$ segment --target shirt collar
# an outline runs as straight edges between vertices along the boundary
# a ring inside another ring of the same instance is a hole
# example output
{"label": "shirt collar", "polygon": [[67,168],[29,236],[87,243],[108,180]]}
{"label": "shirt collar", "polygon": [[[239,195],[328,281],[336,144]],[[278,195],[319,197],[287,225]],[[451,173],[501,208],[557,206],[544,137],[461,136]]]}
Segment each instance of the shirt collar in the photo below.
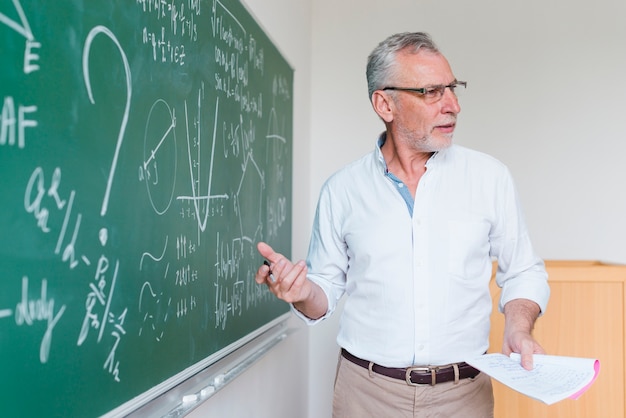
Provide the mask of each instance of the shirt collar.
{"label": "shirt collar", "polygon": [[386,140],[386,130],[379,135],[379,136],[377,140],[376,147],[376,151],[378,163],[384,174],[388,173],[388,168],[386,162],[382,153],[381,147],[383,146]]}

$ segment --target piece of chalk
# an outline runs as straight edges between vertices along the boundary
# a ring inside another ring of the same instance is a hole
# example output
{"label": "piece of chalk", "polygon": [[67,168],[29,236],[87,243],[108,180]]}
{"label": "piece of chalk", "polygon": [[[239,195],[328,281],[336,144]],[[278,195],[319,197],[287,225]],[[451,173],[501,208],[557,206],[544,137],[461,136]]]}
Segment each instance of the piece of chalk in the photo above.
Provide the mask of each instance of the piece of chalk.
{"label": "piece of chalk", "polygon": [[198,396],[195,394],[189,394],[191,395],[187,395],[183,396],[182,402],[185,403],[197,402]]}
{"label": "piece of chalk", "polygon": [[202,389],[200,393],[202,397],[204,397],[209,395],[215,392],[215,387],[213,386],[209,386],[203,389]]}
{"label": "piece of chalk", "polygon": [[223,382],[224,378],[224,375],[222,374],[215,376],[213,380],[214,381],[214,385],[219,385]]}

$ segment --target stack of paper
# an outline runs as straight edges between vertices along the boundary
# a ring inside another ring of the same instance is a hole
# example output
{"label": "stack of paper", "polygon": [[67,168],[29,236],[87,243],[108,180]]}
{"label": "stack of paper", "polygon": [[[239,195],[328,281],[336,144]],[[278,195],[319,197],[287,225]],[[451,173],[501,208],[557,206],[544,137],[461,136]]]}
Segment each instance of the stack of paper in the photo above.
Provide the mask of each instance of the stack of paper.
{"label": "stack of paper", "polygon": [[598,376],[600,364],[597,359],[582,358],[548,355],[534,355],[534,368],[531,372],[521,367],[521,356],[515,352],[508,357],[503,354],[487,354],[465,361],[469,364],[502,383],[525,395],[543,402],[549,405],[567,398],[576,399],[582,395],[592,384]]}

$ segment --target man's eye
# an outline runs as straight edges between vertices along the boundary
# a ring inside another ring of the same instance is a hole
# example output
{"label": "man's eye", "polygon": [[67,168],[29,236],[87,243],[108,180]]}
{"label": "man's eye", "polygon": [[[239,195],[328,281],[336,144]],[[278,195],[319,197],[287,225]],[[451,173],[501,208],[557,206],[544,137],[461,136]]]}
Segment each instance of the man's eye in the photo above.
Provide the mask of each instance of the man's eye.
{"label": "man's eye", "polygon": [[425,91],[424,95],[427,97],[434,98],[439,96],[442,89],[441,87],[437,86],[429,88],[428,87]]}

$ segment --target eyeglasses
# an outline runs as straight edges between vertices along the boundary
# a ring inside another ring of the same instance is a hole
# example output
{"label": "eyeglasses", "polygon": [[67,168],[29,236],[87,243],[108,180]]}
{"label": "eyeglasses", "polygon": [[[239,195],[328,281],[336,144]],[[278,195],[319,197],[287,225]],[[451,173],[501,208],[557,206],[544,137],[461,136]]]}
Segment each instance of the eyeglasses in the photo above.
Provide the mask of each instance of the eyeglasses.
{"label": "eyeglasses", "polygon": [[466,88],[468,82],[460,81],[455,81],[447,85],[437,85],[420,88],[412,88],[396,87],[390,86],[382,88],[381,90],[387,90],[406,91],[416,93],[423,97],[424,101],[428,104],[431,104],[437,102],[442,99],[446,88],[449,88],[452,93],[456,96],[457,92],[455,91],[457,87],[461,87]]}

